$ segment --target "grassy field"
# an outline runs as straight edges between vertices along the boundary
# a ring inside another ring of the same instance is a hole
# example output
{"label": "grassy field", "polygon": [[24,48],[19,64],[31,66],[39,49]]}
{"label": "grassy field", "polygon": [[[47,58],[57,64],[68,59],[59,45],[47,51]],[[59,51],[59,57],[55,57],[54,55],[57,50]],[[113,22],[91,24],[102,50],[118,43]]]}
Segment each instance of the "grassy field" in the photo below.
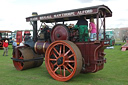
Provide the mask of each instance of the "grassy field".
{"label": "grassy field", "polygon": [[[114,46],[114,49],[107,49],[105,50],[106,56],[105,56],[107,59],[107,63],[105,65],[103,70],[99,71],[96,73],[80,74],[77,76],[71,79],[70,81],[66,82],[60,82],[53,79],[48,73],[46,69],[45,64],[44,64],[41,66],[40,67],[27,70],[22,71],[18,71],[14,68],[12,60],[10,59],[12,56],[12,48],[10,44],[9,49],[9,56],[3,56],[3,51],[1,48],[0,53],[0,85],[128,85],[128,51],[123,52],[119,50],[121,46]],[[123,46],[123,43],[122,44]]]}

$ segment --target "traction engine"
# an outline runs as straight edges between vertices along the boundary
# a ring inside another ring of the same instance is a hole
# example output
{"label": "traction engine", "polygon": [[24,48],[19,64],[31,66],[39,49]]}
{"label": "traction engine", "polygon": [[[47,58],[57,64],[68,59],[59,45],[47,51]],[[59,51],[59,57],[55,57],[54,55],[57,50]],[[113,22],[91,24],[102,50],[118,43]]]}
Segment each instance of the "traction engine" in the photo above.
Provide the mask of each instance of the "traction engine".
{"label": "traction engine", "polygon": [[[103,57],[105,56],[104,49],[109,45],[108,41],[105,37],[105,17],[111,17],[112,13],[110,9],[106,6],[102,5],[98,6],[90,7],[87,8],[64,11],[47,14],[42,15],[38,15],[26,18],[26,21],[30,21],[33,27],[33,39],[28,39],[30,40],[25,41],[25,46],[19,46],[15,48],[15,53],[13,56],[13,61],[14,65],[17,70],[22,70],[35,67],[38,67],[42,65],[44,59],[45,57],[45,64],[48,72],[55,80],[62,81],[67,81],[76,76],[77,74],[82,73],[93,73],[103,69],[105,61],[107,60]],[[86,16],[87,19],[89,19],[93,16],[97,21],[96,23],[97,29],[97,38],[95,41],[91,41],[89,37],[88,26],[86,25],[78,26],[80,25],[71,26],[73,25],[66,25],[65,26],[64,21],[78,20],[80,17],[84,17],[82,16]],[[104,39],[100,40],[98,34],[99,36],[99,18],[100,18],[104,32]],[[39,20],[46,25],[45,26],[41,26],[40,33],[37,30],[37,21]],[[45,24],[48,23],[52,23],[55,22],[55,25],[51,28],[50,28]],[[57,22],[63,22],[63,24],[57,24]],[[78,13],[81,11],[83,13]],[[88,12],[88,13],[85,12],[89,11]]]}

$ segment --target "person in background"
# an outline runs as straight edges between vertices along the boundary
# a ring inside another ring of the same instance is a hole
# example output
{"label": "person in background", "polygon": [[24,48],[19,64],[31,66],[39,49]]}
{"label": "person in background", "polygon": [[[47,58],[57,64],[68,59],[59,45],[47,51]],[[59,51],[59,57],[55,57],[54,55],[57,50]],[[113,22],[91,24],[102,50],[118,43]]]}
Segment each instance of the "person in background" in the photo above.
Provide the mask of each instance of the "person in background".
{"label": "person in background", "polygon": [[24,46],[24,41],[23,41],[18,45],[20,46]]}
{"label": "person in background", "polygon": [[94,18],[90,18],[89,29],[90,34],[91,32],[90,36],[90,40],[93,41],[97,40],[96,39],[96,30],[97,32],[96,27],[94,20]]}
{"label": "person in background", "polygon": [[13,39],[13,45],[12,43],[13,51],[13,55],[15,52],[15,48],[17,45],[16,39]]}
{"label": "person in background", "polygon": [[124,34],[123,41],[123,42],[127,42],[126,41],[127,36],[125,35]]}
{"label": "person in background", "polygon": [[6,53],[6,56],[8,56],[8,40],[4,40],[6,41],[3,43],[4,50],[3,57]]}

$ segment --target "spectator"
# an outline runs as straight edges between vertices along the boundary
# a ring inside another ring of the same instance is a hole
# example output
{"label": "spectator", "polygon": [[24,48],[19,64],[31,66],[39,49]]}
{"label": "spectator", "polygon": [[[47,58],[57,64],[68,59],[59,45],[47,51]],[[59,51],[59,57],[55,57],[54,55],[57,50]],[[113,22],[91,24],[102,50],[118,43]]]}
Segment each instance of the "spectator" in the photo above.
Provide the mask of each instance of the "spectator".
{"label": "spectator", "polygon": [[90,40],[92,41],[96,40],[96,33],[97,29],[96,31],[96,26],[93,18],[90,19],[89,28],[89,32],[91,33],[90,36]]}
{"label": "spectator", "polygon": [[8,56],[8,40],[4,40],[6,41],[3,43],[4,50],[3,57],[6,53],[6,56]]}
{"label": "spectator", "polygon": [[23,41],[18,45],[20,46],[24,46],[24,41]]}
{"label": "spectator", "polygon": [[15,48],[17,45],[16,39],[13,39],[13,45],[12,43],[13,49],[13,55],[15,52]]}
{"label": "spectator", "polygon": [[125,35],[124,34],[123,41],[123,42],[127,42],[126,41],[127,36]]}

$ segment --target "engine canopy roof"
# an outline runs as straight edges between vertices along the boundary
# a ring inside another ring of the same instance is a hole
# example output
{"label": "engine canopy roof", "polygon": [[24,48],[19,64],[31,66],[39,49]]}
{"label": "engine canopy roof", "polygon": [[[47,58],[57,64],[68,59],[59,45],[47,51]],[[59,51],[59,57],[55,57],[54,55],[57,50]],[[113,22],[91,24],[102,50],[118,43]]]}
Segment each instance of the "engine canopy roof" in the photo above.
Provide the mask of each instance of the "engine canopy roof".
{"label": "engine canopy roof", "polygon": [[[77,19],[81,16],[86,16],[87,20],[88,19],[91,17],[96,18],[96,14],[97,15],[99,11],[101,11],[105,13],[106,13],[106,17],[111,17],[112,16],[112,12],[107,6],[103,5],[97,5],[99,6],[95,6],[83,8],[76,9],[63,11],[50,13],[46,14],[42,14],[40,15],[27,17],[26,20],[27,22],[32,21],[38,21],[38,20],[42,22],[46,22],[48,23],[55,22],[66,21],[79,20]],[[103,17],[103,16],[101,13],[101,17]]]}

